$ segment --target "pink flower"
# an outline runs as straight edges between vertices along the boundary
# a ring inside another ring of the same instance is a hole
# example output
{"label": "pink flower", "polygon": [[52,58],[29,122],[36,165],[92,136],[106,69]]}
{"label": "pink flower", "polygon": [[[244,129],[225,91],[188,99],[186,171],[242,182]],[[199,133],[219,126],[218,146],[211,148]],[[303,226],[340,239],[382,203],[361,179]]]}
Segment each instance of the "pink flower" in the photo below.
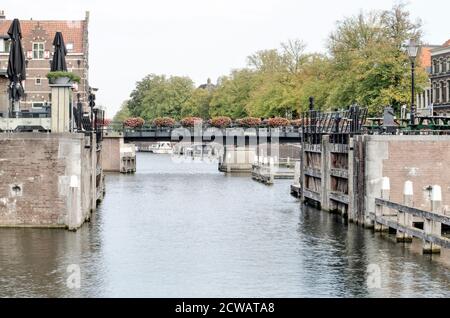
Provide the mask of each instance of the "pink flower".
{"label": "pink flower", "polygon": [[281,127],[285,127],[290,126],[291,123],[289,119],[278,117],[274,117],[276,118],[271,118],[267,120],[268,127],[269,126],[274,128]]}
{"label": "pink flower", "polygon": [[158,127],[174,127],[175,123],[175,120],[171,118],[167,117],[162,117],[164,118],[158,118],[154,119],[153,124],[154,125]]}
{"label": "pink flower", "polygon": [[180,122],[183,127],[193,127],[197,124],[201,124],[203,123],[203,119],[202,118],[194,117],[189,117],[182,119],[181,122]]}
{"label": "pink flower", "polygon": [[210,125],[217,128],[225,128],[230,126],[232,122],[231,118],[227,117],[216,117],[210,120]]}
{"label": "pink flower", "polygon": [[124,121],[124,125],[127,127],[132,128],[142,127],[143,126],[145,122],[143,118],[138,117],[136,118],[129,118]]}

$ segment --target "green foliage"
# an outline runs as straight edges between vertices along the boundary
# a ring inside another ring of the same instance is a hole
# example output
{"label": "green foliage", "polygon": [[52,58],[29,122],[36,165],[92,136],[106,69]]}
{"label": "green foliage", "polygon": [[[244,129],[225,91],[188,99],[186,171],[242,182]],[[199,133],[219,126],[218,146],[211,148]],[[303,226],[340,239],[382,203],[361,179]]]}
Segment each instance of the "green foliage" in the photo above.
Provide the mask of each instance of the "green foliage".
{"label": "green foliage", "polygon": [[50,72],[45,76],[50,80],[48,81],[52,82],[58,78],[65,78],[63,77],[69,78],[69,80],[73,82],[80,83],[81,79],[80,76],[76,75],[75,73],[62,71],[57,71],[53,72]]}
{"label": "green foliage", "polygon": [[[328,54],[305,53],[305,44],[299,40],[293,40],[281,44],[280,49],[261,50],[248,57],[248,67],[233,71],[227,76],[220,77],[216,86],[204,88],[195,88],[192,80],[186,77],[169,77],[152,74],[138,82],[127,104],[127,108],[120,111],[129,115],[143,117],[147,122],[158,117],[171,117],[177,120],[191,116],[207,119],[224,116],[234,119],[249,117],[265,118],[274,117],[298,118],[300,113],[307,110],[310,96],[315,97],[315,109],[330,110],[346,108],[353,104],[368,107],[371,115],[379,115],[385,106],[392,105],[398,112],[401,106],[411,102],[410,89],[411,77],[410,62],[403,45],[410,39],[415,39],[420,44],[421,32],[421,23],[412,21],[409,13],[404,5],[400,4],[389,10],[361,13],[338,22],[335,30],[328,39]],[[416,67],[416,88],[419,93],[426,83],[427,75],[421,67]]]}
{"label": "green foliage", "polygon": [[183,117],[194,116],[204,118],[206,119],[210,117],[210,106],[212,97],[212,93],[206,89],[200,88],[196,88],[198,89],[193,90],[191,95],[189,99],[184,104],[181,111],[181,116]]}
{"label": "green foliage", "polygon": [[121,108],[116,114],[113,119],[113,122],[116,123],[123,123],[126,119],[131,117],[131,115],[130,111],[128,107],[128,101],[126,101],[122,104]]}
{"label": "green foliage", "polygon": [[[419,42],[421,34],[421,22],[411,22],[409,14],[404,5],[397,5],[390,10],[365,14],[361,13],[357,16],[346,19],[338,23],[336,31],[330,36],[329,47],[333,62],[332,88],[327,105],[349,105],[354,103],[369,107],[370,114],[379,114],[383,106],[392,105],[398,111],[402,105],[411,103],[410,88],[411,83],[410,62],[402,46],[410,39],[414,39]],[[416,83],[418,91],[425,84],[426,76],[424,69],[417,68],[417,79]]]}
{"label": "green foliage", "polygon": [[254,87],[256,74],[252,70],[246,69],[232,71],[234,72],[229,76],[225,76],[220,79],[216,89],[213,94],[210,106],[210,117],[226,116],[234,119],[244,117],[248,115],[247,105],[250,98],[250,94]]}
{"label": "green foliage", "polygon": [[167,78],[165,75],[156,75],[152,74],[145,77],[142,81],[138,82],[136,88],[131,94],[131,98],[128,104],[128,108],[133,116],[140,116],[148,121],[158,117],[171,117],[176,119],[180,119],[183,108],[191,97],[194,89],[194,85],[192,80],[186,77],[179,77],[175,76]]}

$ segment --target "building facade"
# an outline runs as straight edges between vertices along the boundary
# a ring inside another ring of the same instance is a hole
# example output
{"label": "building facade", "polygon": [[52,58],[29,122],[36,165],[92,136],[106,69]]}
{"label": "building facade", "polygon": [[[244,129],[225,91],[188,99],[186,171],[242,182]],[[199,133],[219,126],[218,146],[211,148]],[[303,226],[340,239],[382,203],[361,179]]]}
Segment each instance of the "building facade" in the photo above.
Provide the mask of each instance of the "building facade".
{"label": "building facade", "polygon": [[[424,87],[422,92],[417,94],[416,98],[416,102],[418,115],[425,116],[431,116],[432,95],[431,80],[429,79],[426,86]],[[432,72],[431,55],[431,51],[436,48],[441,47],[438,45],[424,45],[420,47],[419,54],[419,66],[424,69],[429,76],[430,76]]]}
{"label": "building facade", "polygon": [[[51,90],[46,76],[49,71],[53,54],[53,40],[56,32],[62,32],[68,53],[66,57],[68,71],[77,74],[81,79],[80,83],[74,87],[74,102],[81,102],[85,110],[88,106],[89,78],[89,43],[88,38],[89,12],[86,12],[85,19],[76,21],[38,20],[20,20],[22,32],[22,40],[26,61],[27,78],[24,84],[25,96],[20,103],[20,112],[25,113],[40,113],[51,106]],[[3,11],[0,11],[0,117],[4,117],[8,113],[9,105],[7,90],[9,82],[6,75],[9,53],[9,39],[7,32],[13,20],[7,20]]]}
{"label": "building facade", "polygon": [[450,115],[450,39],[442,46],[431,51],[431,59],[432,69],[430,77],[432,91],[433,109],[434,113],[440,115]]}

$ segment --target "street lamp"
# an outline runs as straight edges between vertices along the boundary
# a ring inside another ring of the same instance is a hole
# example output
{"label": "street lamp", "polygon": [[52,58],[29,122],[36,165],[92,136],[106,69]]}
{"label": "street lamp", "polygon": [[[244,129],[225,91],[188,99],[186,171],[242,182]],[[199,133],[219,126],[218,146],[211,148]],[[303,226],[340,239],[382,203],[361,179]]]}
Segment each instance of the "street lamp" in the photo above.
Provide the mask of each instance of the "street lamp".
{"label": "street lamp", "polygon": [[414,40],[411,39],[408,45],[407,50],[411,63],[411,75],[412,73],[411,82],[411,112],[410,116],[411,126],[415,126],[415,111],[416,113],[415,104],[415,62],[418,54],[419,48]]}

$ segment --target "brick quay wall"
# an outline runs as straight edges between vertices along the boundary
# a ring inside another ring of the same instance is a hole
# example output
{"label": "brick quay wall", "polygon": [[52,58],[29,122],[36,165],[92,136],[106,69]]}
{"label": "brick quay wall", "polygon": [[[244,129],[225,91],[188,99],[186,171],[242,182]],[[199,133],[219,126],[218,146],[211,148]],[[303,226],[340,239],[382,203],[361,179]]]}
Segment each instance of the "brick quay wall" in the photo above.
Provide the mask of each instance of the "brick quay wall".
{"label": "brick quay wall", "polygon": [[1,133],[0,138],[0,227],[40,227],[77,229],[89,218],[91,213],[96,207],[96,188],[95,177],[96,147],[95,142],[87,148],[84,134],[71,134],[67,133],[57,134],[22,133]]}

